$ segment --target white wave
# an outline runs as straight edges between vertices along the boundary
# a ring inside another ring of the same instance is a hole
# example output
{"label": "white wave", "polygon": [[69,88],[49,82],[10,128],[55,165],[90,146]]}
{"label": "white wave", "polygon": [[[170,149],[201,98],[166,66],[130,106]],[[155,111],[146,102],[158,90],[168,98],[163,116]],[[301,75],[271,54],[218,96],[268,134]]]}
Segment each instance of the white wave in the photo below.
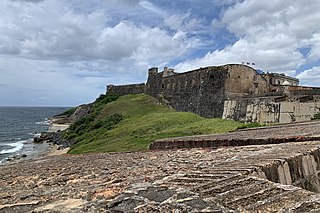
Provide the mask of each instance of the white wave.
{"label": "white wave", "polygon": [[35,123],[35,124],[40,125],[50,125],[50,120],[47,118],[46,117],[44,121],[36,122]]}
{"label": "white wave", "polygon": [[14,148],[3,150],[1,151],[0,154],[4,154],[13,153],[19,151],[21,149],[22,149],[23,146],[26,141],[19,141],[19,142],[7,144],[4,144],[4,145],[13,147]]}
{"label": "white wave", "polygon": [[36,137],[37,137],[41,135],[41,133],[33,132],[35,133],[28,133],[29,136],[30,134],[33,138]]}

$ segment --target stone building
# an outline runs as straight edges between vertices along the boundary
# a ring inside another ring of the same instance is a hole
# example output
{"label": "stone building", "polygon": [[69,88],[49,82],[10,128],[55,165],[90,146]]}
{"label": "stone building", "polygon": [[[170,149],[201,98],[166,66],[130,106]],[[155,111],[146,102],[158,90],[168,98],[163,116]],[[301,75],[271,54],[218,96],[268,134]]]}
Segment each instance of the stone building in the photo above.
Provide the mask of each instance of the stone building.
{"label": "stone building", "polygon": [[107,86],[107,92],[123,95],[145,93],[151,95],[168,104],[178,111],[193,112],[205,117],[227,118],[245,122],[280,123],[284,123],[309,120],[315,113],[319,112],[320,106],[320,88],[306,87],[300,87],[298,79],[281,74],[273,73],[261,74],[251,67],[245,65],[235,64],[230,64],[221,66],[212,66],[181,73],[177,73],[172,69],[165,68],[160,73],[156,67],[149,69],[147,82],[142,84],[122,85],[118,86],[110,85]]}

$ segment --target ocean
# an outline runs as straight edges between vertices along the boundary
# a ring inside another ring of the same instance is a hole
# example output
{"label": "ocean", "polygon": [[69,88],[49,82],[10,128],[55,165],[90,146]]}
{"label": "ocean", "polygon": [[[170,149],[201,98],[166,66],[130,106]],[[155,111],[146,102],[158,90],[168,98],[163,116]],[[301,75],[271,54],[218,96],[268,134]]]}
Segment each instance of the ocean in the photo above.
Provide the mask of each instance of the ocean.
{"label": "ocean", "polygon": [[36,144],[32,143],[34,137],[41,132],[47,131],[48,129],[49,122],[48,118],[52,117],[70,108],[66,107],[0,107],[0,164],[6,159],[15,156],[24,154],[28,156],[33,155],[41,149],[43,150],[45,148],[44,146],[48,147],[48,145]]}

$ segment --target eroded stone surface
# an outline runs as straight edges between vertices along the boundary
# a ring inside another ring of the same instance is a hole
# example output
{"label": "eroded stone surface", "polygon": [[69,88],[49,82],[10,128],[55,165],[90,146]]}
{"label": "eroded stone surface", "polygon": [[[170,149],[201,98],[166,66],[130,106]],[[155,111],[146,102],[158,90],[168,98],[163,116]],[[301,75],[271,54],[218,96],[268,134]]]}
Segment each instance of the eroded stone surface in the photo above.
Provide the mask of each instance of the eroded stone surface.
{"label": "eroded stone surface", "polygon": [[150,150],[166,149],[189,148],[203,148],[210,147],[233,146],[258,145],[271,144],[275,144],[293,142],[311,141],[320,140],[320,121],[312,121],[314,122],[297,123],[267,127],[263,127],[254,129],[247,129],[240,131],[233,132],[225,134],[194,136],[182,137],[163,139],[158,140],[154,142],[150,145]]}
{"label": "eroded stone surface", "polygon": [[[218,148],[173,150],[127,153],[72,155],[47,157],[35,160],[0,167],[0,212],[168,212],[270,212],[312,212],[320,209],[318,196],[312,192],[296,186],[302,186],[307,189],[316,190],[320,161],[320,141],[315,141],[303,142]],[[291,182],[295,186],[287,185]]]}

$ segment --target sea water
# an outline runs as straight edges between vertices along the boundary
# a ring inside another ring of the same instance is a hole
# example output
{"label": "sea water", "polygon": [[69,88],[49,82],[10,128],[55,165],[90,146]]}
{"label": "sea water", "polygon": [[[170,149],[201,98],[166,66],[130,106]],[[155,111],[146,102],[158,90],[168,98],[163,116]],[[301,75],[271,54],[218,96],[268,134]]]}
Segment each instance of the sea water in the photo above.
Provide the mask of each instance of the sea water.
{"label": "sea water", "polygon": [[40,133],[48,130],[49,120],[47,120],[55,115],[67,110],[69,108],[63,107],[0,107],[0,164],[6,159],[16,155],[18,154],[16,153],[28,155],[32,152],[37,152],[37,146],[32,143],[35,136]]}

